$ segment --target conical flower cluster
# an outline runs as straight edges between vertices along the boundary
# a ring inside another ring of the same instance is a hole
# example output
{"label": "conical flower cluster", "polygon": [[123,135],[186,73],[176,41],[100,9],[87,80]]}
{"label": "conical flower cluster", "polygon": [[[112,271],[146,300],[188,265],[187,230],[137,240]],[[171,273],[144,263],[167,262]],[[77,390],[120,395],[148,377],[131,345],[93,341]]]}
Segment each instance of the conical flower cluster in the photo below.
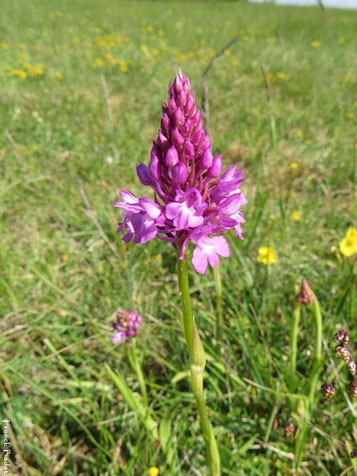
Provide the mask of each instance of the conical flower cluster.
{"label": "conical flower cluster", "polygon": [[201,118],[201,111],[197,110],[195,97],[191,89],[189,81],[180,71],[169,89],[168,104],[163,104],[161,126],[151,151],[151,159],[148,166],[142,163],[137,166],[137,173],[142,185],[153,188],[155,201],[143,196],[138,198],[125,188],[119,192],[122,200],[113,205],[124,210],[124,220],[119,225],[118,231],[127,230],[123,240],[128,242],[133,238],[135,243],[145,243],[155,237],[171,242],[183,259],[187,244],[192,241],[195,246],[192,262],[197,272],[205,274],[208,262],[213,268],[219,263],[219,256],[229,257],[230,253],[228,243],[221,234],[232,227],[236,235],[243,239],[241,225],[245,220],[240,209],[248,203],[240,188],[245,170],[237,170],[236,164],[222,174],[222,155],[213,157],[210,139],[205,132]]}
{"label": "conical flower cluster", "polygon": [[119,308],[116,312],[116,322],[112,323],[114,331],[112,337],[112,341],[114,344],[120,342],[124,340],[129,341],[131,338],[136,337],[138,329],[140,328],[140,324],[142,319],[140,315],[139,315],[133,311],[129,311]]}

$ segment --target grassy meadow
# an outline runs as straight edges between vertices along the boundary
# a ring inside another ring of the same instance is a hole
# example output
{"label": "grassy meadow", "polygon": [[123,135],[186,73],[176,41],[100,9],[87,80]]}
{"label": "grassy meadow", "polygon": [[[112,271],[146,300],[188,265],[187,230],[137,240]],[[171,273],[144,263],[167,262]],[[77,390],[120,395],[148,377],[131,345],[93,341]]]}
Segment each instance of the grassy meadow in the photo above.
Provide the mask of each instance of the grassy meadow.
{"label": "grassy meadow", "polygon": [[[317,399],[302,460],[301,475],[353,474],[354,462],[348,455],[357,441],[356,406],[345,390],[349,373],[334,359],[332,335],[342,326],[350,331],[351,350],[357,350],[357,296],[353,274],[354,258],[343,257],[338,246],[350,226],[357,226],[356,120],[357,116],[357,12],[328,10],[327,17],[317,8],[278,7],[235,2],[83,1],[1,0],[0,41],[0,196],[1,417],[11,420],[12,473],[30,475],[147,475],[150,467],[158,467],[161,475],[205,475],[205,449],[188,380],[186,347],[178,321],[180,309],[174,254],[169,244],[155,239],[145,245],[125,244],[115,232],[121,213],[112,206],[119,189],[128,186],[135,194],[147,193],[135,174],[136,163],[149,161],[151,146],[160,124],[162,102],[167,100],[167,86],[180,68],[188,76],[200,102],[202,73],[214,54],[238,34],[240,39],[216,60],[208,76],[211,139],[215,154],[223,152],[224,169],[235,163],[247,170],[243,188],[249,201],[245,209],[244,242],[227,233],[232,256],[221,261],[225,327],[223,349],[218,349],[215,337],[215,289],[212,269],[204,277],[190,270],[193,307],[207,355],[206,397],[219,446],[224,476],[293,474],[294,438],[284,436],[283,427],[289,420],[298,425],[299,416],[298,395],[306,393],[314,351],[314,322],[310,311],[302,313],[298,338],[297,371],[293,386],[289,385],[289,339],[297,287],[303,277],[311,283],[321,305],[323,322],[323,371],[318,384],[335,379],[336,393],[330,403]],[[118,307],[135,310],[143,316],[143,326],[136,343],[145,377],[152,419],[158,424],[158,436],[148,430],[110,372],[123,377],[137,402],[140,390],[125,344],[111,344],[113,315]],[[262,246],[274,247],[278,261],[268,266],[256,260]],[[275,432],[270,427],[276,413],[281,424]],[[266,66],[269,97],[259,60]]]}

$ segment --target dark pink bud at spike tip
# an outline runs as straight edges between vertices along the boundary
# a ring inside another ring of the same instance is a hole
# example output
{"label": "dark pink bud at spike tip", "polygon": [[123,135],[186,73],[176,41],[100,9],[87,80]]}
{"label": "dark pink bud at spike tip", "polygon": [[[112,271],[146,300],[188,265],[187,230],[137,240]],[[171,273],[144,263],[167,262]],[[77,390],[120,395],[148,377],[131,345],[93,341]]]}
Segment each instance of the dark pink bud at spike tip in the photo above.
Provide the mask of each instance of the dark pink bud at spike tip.
{"label": "dark pink bud at spike tip", "polygon": [[115,202],[114,206],[124,210],[123,219],[118,228],[118,232],[125,231],[123,238],[125,242],[145,243],[156,237],[162,240],[170,241],[183,260],[187,244],[191,242],[195,246],[192,256],[192,263],[198,273],[205,274],[208,264],[214,268],[219,262],[221,257],[228,257],[230,253],[229,245],[222,234],[233,227],[236,235],[243,240],[241,225],[245,222],[241,208],[246,205],[247,201],[240,187],[243,181],[244,170],[238,170],[237,164],[231,166],[222,174],[222,159],[220,155],[213,158],[211,142],[203,127],[201,111],[197,109],[196,101],[188,79],[180,71],[175,77],[168,90],[168,101],[162,105],[161,127],[151,152],[151,159],[147,168],[144,164],[138,164],[137,171],[140,182],[154,191],[153,200],[143,196],[137,197],[125,188],[119,192],[122,201]]}

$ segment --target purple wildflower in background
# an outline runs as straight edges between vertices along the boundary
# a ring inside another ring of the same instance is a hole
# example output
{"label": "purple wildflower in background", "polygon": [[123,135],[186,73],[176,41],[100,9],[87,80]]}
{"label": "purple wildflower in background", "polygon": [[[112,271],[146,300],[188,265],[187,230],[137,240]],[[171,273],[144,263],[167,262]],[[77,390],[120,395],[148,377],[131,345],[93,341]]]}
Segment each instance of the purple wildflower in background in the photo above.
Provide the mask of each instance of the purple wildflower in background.
{"label": "purple wildflower in background", "polygon": [[180,71],[169,89],[168,104],[163,104],[161,126],[151,151],[151,159],[148,166],[142,163],[137,166],[137,174],[142,184],[151,187],[154,191],[155,202],[145,197],[137,198],[127,188],[119,192],[122,201],[113,204],[124,210],[124,220],[119,225],[118,232],[125,230],[124,241],[129,242],[133,238],[135,243],[145,243],[155,237],[171,242],[180,254],[180,259],[183,259],[187,243],[192,242],[196,245],[192,259],[193,266],[198,273],[205,274],[208,262],[213,269],[219,262],[219,256],[228,257],[231,251],[226,240],[221,234],[231,228],[235,230],[236,236],[243,240],[241,224],[245,222],[241,209],[248,202],[240,188],[245,170],[238,170],[236,165],[231,166],[220,178],[222,167],[221,155],[213,157],[210,139],[203,127],[201,119],[201,111],[197,110],[195,96],[191,90],[189,81]]}
{"label": "purple wildflower in background", "polygon": [[114,332],[112,336],[112,342],[115,344],[120,342],[124,340],[129,340],[137,335],[137,332],[140,327],[140,323],[142,319],[140,315],[139,315],[133,311],[129,311],[119,308],[116,313],[116,322],[113,323]]}

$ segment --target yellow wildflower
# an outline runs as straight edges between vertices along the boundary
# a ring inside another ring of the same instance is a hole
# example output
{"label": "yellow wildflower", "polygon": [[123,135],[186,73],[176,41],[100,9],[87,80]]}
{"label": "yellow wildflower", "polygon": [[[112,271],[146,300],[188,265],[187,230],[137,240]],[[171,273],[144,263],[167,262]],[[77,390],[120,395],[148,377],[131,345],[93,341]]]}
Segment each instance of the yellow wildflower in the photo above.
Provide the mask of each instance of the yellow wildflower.
{"label": "yellow wildflower", "polygon": [[320,46],[320,42],[315,40],[316,41],[312,41],[311,43],[311,47],[316,48],[318,48]]}
{"label": "yellow wildflower", "polygon": [[341,45],[345,43],[345,41],[344,37],[340,37],[338,40],[338,43]]}
{"label": "yellow wildflower", "polygon": [[296,130],[293,134],[294,137],[299,138],[303,137],[303,133],[304,134],[302,130],[300,129],[298,130]]}
{"label": "yellow wildflower", "polygon": [[33,148],[32,146],[33,150],[34,151],[38,151],[39,150],[39,146],[37,144],[33,144]]}
{"label": "yellow wildflower", "polygon": [[158,476],[159,474],[159,468],[158,468],[154,466],[153,466],[149,468],[148,472],[148,476]]}
{"label": "yellow wildflower", "polygon": [[172,15],[173,11],[170,9],[168,9],[167,12],[168,15]]}
{"label": "yellow wildflower", "polygon": [[105,56],[109,63],[111,64],[115,64],[116,62],[115,58],[114,58],[113,54],[109,53],[106,53]]}
{"label": "yellow wildflower", "polygon": [[338,128],[336,128],[334,132],[335,132],[336,137],[342,137],[344,135],[342,130]]}
{"label": "yellow wildflower", "polygon": [[27,72],[17,69],[15,69],[7,74],[11,77],[17,77],[21,79],[26,79],[27,77]]}
{"label": "yellow wildflower", "polygon": [[95,66],[99,67],[103,67],[104,65],[104,61],[100,58],[96,58],[95,61]]}
{"label": "yellow wildflower", "polygon": [[293,210],[291,214],[291,218],[295,221],[301,221],[301,217],[299,211],[297,210]]}
{"label": "yellow wildflower", "polygon": [[345,112],[345,117],[348,118],[352,119],[354,115],[353,112]]}
{"label": "yellow wildflower", "polygon": [[346,75],[344,78],[344,82],[347,83],[351,83],[355,82],[356,78],[356,76],[354,75]]}
{"label": "yellow wildflower", "polygon": [[181,29],[182,27],[182,23],[180,22],[176,22],[175,26],[177,30],[178,29]]}
{"label": "yellow wildflower", "polygon": [[286,76],[284,72],[278,72],[276,75],[277,79],[282,80],[286,79]]}
{"label": "yellow wildflower", "polygon": [[260,247],[258,251],[257,261],[267,265],[269,265],[273,264],[277,262],[277,257],[275,251],[273,247],[267,247],[263,246],[265,247]]}
{"label": "yellow wildflower", "polygon": [[347,232],[346,236],[340,241],[339,246],[340,251],[343,255],[347,257],[352,256],[352,255],[357,253],[357,229],[355,228],[350,228]]}
{"label": "yellow wildflower", "polygon": [[119,60],[119,67],[122,72],[127,72],[128,70],[128,66],[126,61],[124,60]]}
{"label": "yellow wildflower", "polygon": [[3,49],[7,49],[9,45],[8,44],[7,42],[3,41],[2,43],[1,41],[1,46]]}
{"label": "yellow wildflower", "polygon": [[61,72],[59,71],[55,71],[54,75],[55,79],[62,80],[63,78],[63,76]]}
{"label": "yellow wildflower", "polygon": [[291,164],[290,162],[290,168],[293,169],[297,169],[299,166],[300,165],[296,162],[292,162]]}
{"label": "yellow wildflower", "polygon": [[152,50],[152,54],[155,56],[159,55],[160,52],[159,51],[157,48],[155,48]]}
{"label": "yellow wildflower", "polygon": [[159,36],[163,36],[164,35],[164,31],[163,30],[159,30],[158,33]]}

